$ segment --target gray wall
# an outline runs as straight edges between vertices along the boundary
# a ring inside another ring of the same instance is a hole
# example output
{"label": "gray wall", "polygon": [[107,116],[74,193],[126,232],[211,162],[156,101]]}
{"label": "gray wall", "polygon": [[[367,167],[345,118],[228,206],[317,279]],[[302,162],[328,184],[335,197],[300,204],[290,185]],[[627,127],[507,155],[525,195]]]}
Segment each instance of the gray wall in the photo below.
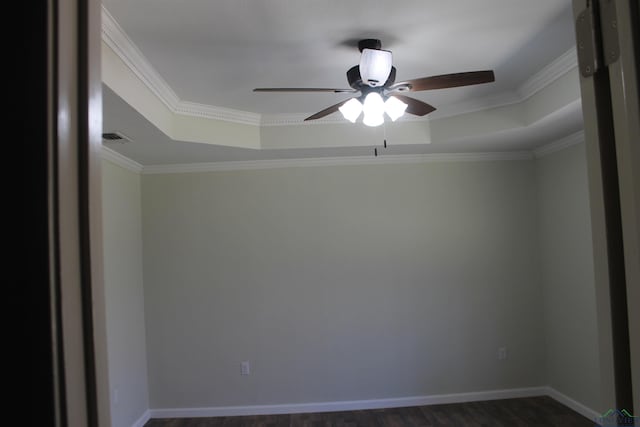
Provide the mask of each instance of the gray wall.
{"label": "gray wall", "polygon": [[[333,401],[425,395],[544,385],[544,326],[538,261],[535,163],[531,161],[436,163],[405,165],[343,166],[142,176],[145,299],[150,408],[167,408]],[[241,360],[251,360],[252,374],[240,376]],[[496,349],[506,345],[509,359],[499,362]]]}
{"label": "gray wall", "polygon": [[584,144],[580,144],[537,159],[538,213],[539,223],[541,273],[544,301],[546,348],[546,367],[548,383],[558,391],[595,410],[606,410],[601,407],[600,393],[597,326],[588,186]]}
{"label": "gray wall", "polygon": [[107,320],[107,340],[109,375],[111,389],[112,427],[130,427],[149,407],[148,395],[144,308],[142,259],[141,200],[141,187],[139,174],[132,173],[107,161],[103,161],[103,229],[105,284]]}

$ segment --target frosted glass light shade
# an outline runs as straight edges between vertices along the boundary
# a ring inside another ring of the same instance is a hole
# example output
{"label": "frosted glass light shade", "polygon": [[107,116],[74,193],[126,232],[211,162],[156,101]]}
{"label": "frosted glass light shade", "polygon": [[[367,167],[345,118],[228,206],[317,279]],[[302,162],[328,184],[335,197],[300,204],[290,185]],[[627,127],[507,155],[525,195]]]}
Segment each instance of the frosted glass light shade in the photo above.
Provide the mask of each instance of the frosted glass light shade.
{"label": "frosted glass light shade", "polygon": [[390,96],[387,100],[384,105],[385,107],[385,111],[392,121],[396,121],[397,119],[403,115],[408,105],[394,96]]}
{"label": "frosted glass light shade", "polygon": [[363,112],[367,115],[378,116],[376,115],[382,116],[385,110],[385,106],[384,101],[380,94],[376,92],[370,92],[365,98],[363,108]]}
{"label": "frosted glass light shade", "polygon": [[355,123],[357,119],[360,115],[362,111],[363,107],[361,103],[355,98],[351,98],[351,99],[341,106],[339,110],[342,114],[344,118],[354,123]]}
{"label": "frosted glass light shade", "polygon": [[368,85],[374,87],[382,86],[386,81],[391,71],[392,65],[392,55],[390,51],[371,49],[363,49],[361,55],[359,66],[360,75],[363,82]]}
{"label": "frosted glass light shade", "polygon": [[366,96],[364,101],[363,110],[364,114],[363,123],[368,126],[377,126],[381,125],[385,121],[383,116],[385,109],[385,105],[383,100],[380,94],[376,92],[371,92]]}
{"label": "frosted glass light shade", "polygon": [[384,118],[382,114],[378,115],[370,114],[366,114],[366,112],[363,119],[363,123],[367,126],[374,127],[381,125],[384,123]]}

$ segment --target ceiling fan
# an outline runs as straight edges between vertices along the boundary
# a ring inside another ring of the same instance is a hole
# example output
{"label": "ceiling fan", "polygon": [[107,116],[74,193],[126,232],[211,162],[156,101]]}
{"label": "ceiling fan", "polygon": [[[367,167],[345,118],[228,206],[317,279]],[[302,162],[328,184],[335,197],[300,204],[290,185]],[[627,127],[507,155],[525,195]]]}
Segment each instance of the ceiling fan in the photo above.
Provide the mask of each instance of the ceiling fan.
{"label": "ceiling fan", "polygon": [[420,116],[426,115],[436,110],[436,108],[420,100],[404,95],[403,93],[465,86],[495,82],[494,72],[490,70],[457,73],[418,78],[395,83],[396,69],[392,64],[392,53],[381,49],[381,41],[377,39],[363,39],[358,42],[358,48],[361,53],[360,63],[347,71],[347,78],[350,88],[306,88],[300,87],[278,88],[255,88],[253,92],[307,92],[360,93],[360,95],[348,99],[324,109],[306,118],[305,121],[314,120],[324,117],[339,110],[345,118],[354,123],[363,111],[364,113],[363,124],[370,126],[377,126],[384,123],[384,112],[394,121],[405,113]]}

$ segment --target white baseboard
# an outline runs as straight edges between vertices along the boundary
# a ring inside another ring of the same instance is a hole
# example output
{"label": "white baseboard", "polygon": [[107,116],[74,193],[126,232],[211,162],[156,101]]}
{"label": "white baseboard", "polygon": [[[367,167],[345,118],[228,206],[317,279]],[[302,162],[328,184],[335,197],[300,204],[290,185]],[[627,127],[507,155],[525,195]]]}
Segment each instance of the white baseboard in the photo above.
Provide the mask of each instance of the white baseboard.
{"label": "white baseboard", "polygon": [[213,407],[187,408],[150,409],[151,418],[184,418],[228,416],[259,415],[288,414],[293,413],[326,412],[374,409],[384,408],[417,406],[478,401],[539,396],[547,394],[547,387],[524,388],[484,391],[452,394],[383,399],[292,404]]}
{"label": "white baseboard", "polygon": [[142,427],[150,418],[185,418],[282,414],[360,410],[400,407],[419,406],[490,400],[543,396],[548,396],[577,412],[590,420],[596,420],[601,414],[549,386],[495,390],[463,393],[423,396],[415,396],[400,398],[379,399],[348,401],[322,402],[297,404],[263,405],[181,408],[151,409],[145,412],[142,417],[131,427]]}
{"label": "white baseboard", "polygon": [[594,421],[602,415],[581,403],[569,397],[553,388],[548,386],[549,387],[545,387],[546,391],[545,394],[557,401],[568,407],[592,421]]}
{"label": "white baseboard", "polygon": [[141,416],[141,417],[132,424],[132,427],[143,427],[151,418],[151,412],[150,410],[146,410]]}

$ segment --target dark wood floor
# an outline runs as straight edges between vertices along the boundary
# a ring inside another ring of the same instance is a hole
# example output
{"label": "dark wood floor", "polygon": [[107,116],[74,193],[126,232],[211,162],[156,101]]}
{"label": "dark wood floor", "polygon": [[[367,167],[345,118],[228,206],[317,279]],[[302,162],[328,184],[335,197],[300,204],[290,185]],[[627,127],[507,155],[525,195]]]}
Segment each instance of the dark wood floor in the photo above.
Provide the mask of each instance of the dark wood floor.
{"label": "dark wood floor", "polygon": [[313,427],[430,427],[453,426],[476,427],[539,427],[546,426],[569,427],[595,427],[595,422],[586,418],[548,397],[527,398],[498,400],[453,404],[357,411],[257,416],[168,419],[153,419],[146,423],[144,427]]}

